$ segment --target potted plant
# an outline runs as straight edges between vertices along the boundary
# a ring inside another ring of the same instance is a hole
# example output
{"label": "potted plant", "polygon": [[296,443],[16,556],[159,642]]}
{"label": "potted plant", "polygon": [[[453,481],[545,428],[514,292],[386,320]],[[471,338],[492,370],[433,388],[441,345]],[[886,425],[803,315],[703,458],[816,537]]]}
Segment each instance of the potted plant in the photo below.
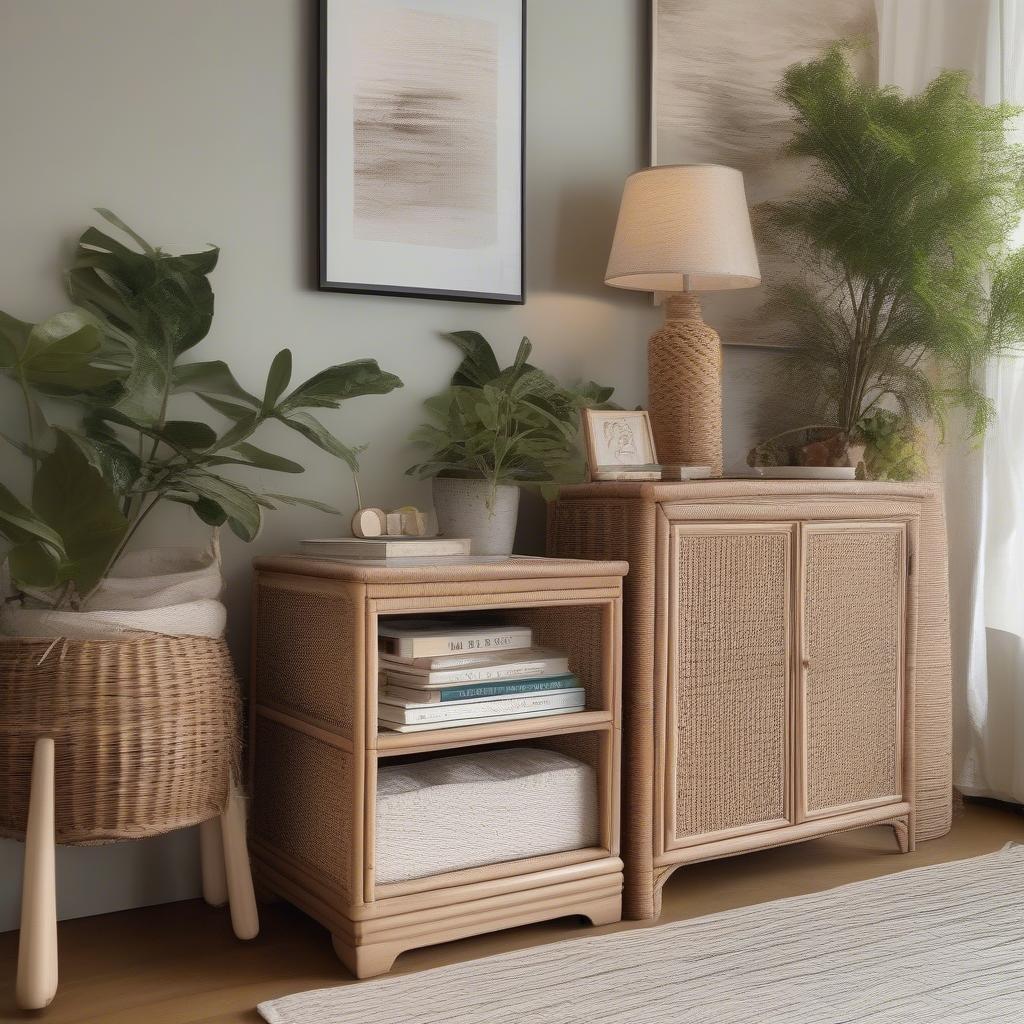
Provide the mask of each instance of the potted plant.
{"label": "potted plant", "polygon": [[539,485],[547,494],[553,485],[583,479],[584,462],[577,443],[581,407],[608,408],[613,389],[593,383],[569,388],[528,362],[533,345],[524,337],[512,365],[502,369],[488,341],[476,331],[462,331],[446,335],[464,354],[448,388],[424,403],[435,422],[422,425],[413,435],[413,441],[431,451],[427,459],[407,470],[411,475],[432,479],[433,498],[440,531],[446,535],[471,537],[475,554],[509,554],[513,549],[518,512],[520,484]]}
{"label": "potted plant", "polygon": [[[91,226],[81,237],[66,282],[74,308],[36,325],[0,313],[0,369],[16,383],[27,421],[24,438],[4,438],[29,462],[32,484],[24,498],[0,482],[0,535],[10,543],[4,559],[6,594],[0,617],[0,759],[10,770],[0,791],[0,836],[20,836],[25,830],[34,746],[43,741],[56,759],[56,838],[67,844],[136,838],[207,821],[224,811],[238,766],[241,727],[239,697],[225,642],[217,561],[165,552],[124,556],[141,523],[164,501],[184,505],[209,527],[227,526],[244,541],[256,537],[265,510],[299,501],[333,513],[317,501],[255,490],[225,473],[247,468],[300,474],[302,465],[252,444],[252,435],[269,419],[282,424],[354,467],[356,455],[312,413],[357,396],[387,393],[402,383],[368,359],[332,366],[290,389],[291,355],[284,349],[272,361],[262,396],[245,390],[222,361],[181,362],[208,333],[214,312],[209,276],[217,263],[218,249],[176,256],[154,247],[107,211],[99,212],[134,243],[134,247]],[[224,426],[177,417],[172,409],[183,395],[197,396],[216,411]],[[39,399],[71,402],[80,412],[73,426],[49,426]],[[27,1002],[41,1006],[48,993],[33,989]]]}
{"label": "potted plant", "polygon": [[986,107],[972,97],[966,74],[944,71],[918,97],[860,82],[838,44],[818,59],[788,68],[779,90],[796,117],[787,155],[810,162],[809,184],[795,198],[759,208],[762,243],[787,253],[803,270],[802,277],[774,290],[766,311],[791,323],[793,347],[780,358],[783,389],[810,397],[809,425],[777,435],[750,451],[751,464],[863,465],[869,475],[885,479],[922,475],[924,468],[921,425],[932,420],[942,429],[952,409],[965,410],[968,434],[980,436],[993,412],[976,372],[987,359],[1011,347],[1024,329],[1024,255],[1008,244],[1024,210],[1024,153],[1007,139],[1007,124],[1019,111],[1007,106]]}

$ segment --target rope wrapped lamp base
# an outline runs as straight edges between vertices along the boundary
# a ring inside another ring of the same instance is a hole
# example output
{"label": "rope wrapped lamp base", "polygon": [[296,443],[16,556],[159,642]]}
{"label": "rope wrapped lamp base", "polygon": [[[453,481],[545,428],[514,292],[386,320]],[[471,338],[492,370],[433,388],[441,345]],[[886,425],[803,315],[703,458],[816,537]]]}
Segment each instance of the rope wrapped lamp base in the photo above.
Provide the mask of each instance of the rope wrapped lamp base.
{"label": "rope wrapped lamp base", "polygon": [[692,292],[671,294],[665,301],[666,320],[662,327],[650,337],[648,352],[649,393],[648,403],[658,460],[663,463],[711,466],[713,476],[722,476],[722,420],[721,345],[718,334],[702,320],[699,299]]}

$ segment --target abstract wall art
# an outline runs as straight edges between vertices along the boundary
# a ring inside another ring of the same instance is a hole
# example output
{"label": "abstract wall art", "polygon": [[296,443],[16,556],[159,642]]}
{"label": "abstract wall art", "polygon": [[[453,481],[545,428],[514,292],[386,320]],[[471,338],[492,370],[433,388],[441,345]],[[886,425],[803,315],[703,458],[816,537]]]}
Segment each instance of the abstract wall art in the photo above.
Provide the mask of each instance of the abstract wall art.
{"label": "abstract wall art", "polygon": [[[861,73],[872,81],[877,75],[874,58],[877,29],[874,0],[668,0],[651,0],[651,85],[650,164],[718,163],[741,170],[756,227],[758,203],[786,198],[799,189],[806,170],[780,153],[792,130],[788,110],[775,92],[788,65],[818,56],[825,47],[839,40],[863,41]],[[706,320],[719,331],[724,344],[786,345],[785,327],[766,318],[762,309],[768,287],[785,280],[794,270],[768,246],[758,245],[763,284],[759,288],[701,295]]]}
{"label": "abstract wall art", "polygon": [[321,0],[320,283],[322,289],[461,300],[518,303],[523,301],[523,173],[525,0],[328,0]]}

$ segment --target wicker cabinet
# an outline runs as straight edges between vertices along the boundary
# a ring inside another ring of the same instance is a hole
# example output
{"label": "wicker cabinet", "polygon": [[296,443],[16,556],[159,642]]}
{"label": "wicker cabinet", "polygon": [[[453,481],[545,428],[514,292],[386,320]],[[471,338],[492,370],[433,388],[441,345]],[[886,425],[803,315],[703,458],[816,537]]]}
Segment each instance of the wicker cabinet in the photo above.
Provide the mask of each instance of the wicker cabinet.
{"label": "wicker cabinet", "polygon": [[671,526],[671,553],[668,568],[668,629],[666,717],[674,725],[657,737],[659,763],[664,765],[665,821],[657,836],[658,852],[688,849],[715,840],[758,833],[793,821],[791,793],[791,662],[792,524],[680,524]]}
{"label": "wicker cabinet", "polygon": [[892,825],[902,851],[948,830],[951,812],[949,655],[944,525],[938,495],[927,485],[737,481],[682,484],[593,484],[565,489],[552,509],[549,539],[552,553],[576,557],[620,557],[631,562],[625,595],[623,855],[626,863],[625,914],[636,919],[657,916],[662,883],[680,865],[882,822]]}
{"label": "wicker cabinet", "polygon": [[[909,558],[907,523],[895,522],[810,523],[801,528],[801,578],[797,729],[797,821],[814,820],[859,810],[907,803],[913,788],[913,749],[903,758],[904,736],[909,720],[903,709],[911,705],[905,655]],[[913,844],[912,807],[908,806],[909,843]]]}
{"label": "wicker cabinet", "polygon": [[[395,567],[293,557],[256,559],[250,744],[253,796],[250,841],[257,886],[300,907],[331,930],[338,955],[358,978],[386,972],[402,950],[565,915],[581,915],[601,924],[620,919],[624,867],[619,856],[621,597],[625,563],[524,558],[490,560],[474,564]],[[391,882],[376,879],[377,777],[382,767],[509,745],[545,748],[591,766],[596,776],[597,845]],[[535,643],[563,650],[586,693],[585,709],[556,716],[406,733],[377,730],[377,627],[381,617],[448,614],[498,612],[503,620],[531,625]]]}

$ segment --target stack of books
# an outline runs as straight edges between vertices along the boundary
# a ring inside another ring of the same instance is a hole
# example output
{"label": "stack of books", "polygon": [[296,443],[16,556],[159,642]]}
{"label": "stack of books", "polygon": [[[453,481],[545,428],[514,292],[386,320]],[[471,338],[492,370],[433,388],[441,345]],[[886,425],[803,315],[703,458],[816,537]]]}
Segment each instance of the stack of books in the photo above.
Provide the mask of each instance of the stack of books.
{"label": "stack of books", "polygon": [[382,620],[378,628],[378,655],[379,683],[378,716],[380,728],[407,732],[557,715],[582,711],[585,706],[585,691],[569,668],[566,653],[535,646],[529,626],[444,620]]}
{"label": "stack of books", "polygon": [[471,542],[469,538],[419,537],[404,536],[398,537],[361,538],[356,537],[338,538],[306,539],[301,542],[303,553],[319,558],[331,558],[375,564],[409,565],[420,564],[443,564],[467,561],[471,548]]}

